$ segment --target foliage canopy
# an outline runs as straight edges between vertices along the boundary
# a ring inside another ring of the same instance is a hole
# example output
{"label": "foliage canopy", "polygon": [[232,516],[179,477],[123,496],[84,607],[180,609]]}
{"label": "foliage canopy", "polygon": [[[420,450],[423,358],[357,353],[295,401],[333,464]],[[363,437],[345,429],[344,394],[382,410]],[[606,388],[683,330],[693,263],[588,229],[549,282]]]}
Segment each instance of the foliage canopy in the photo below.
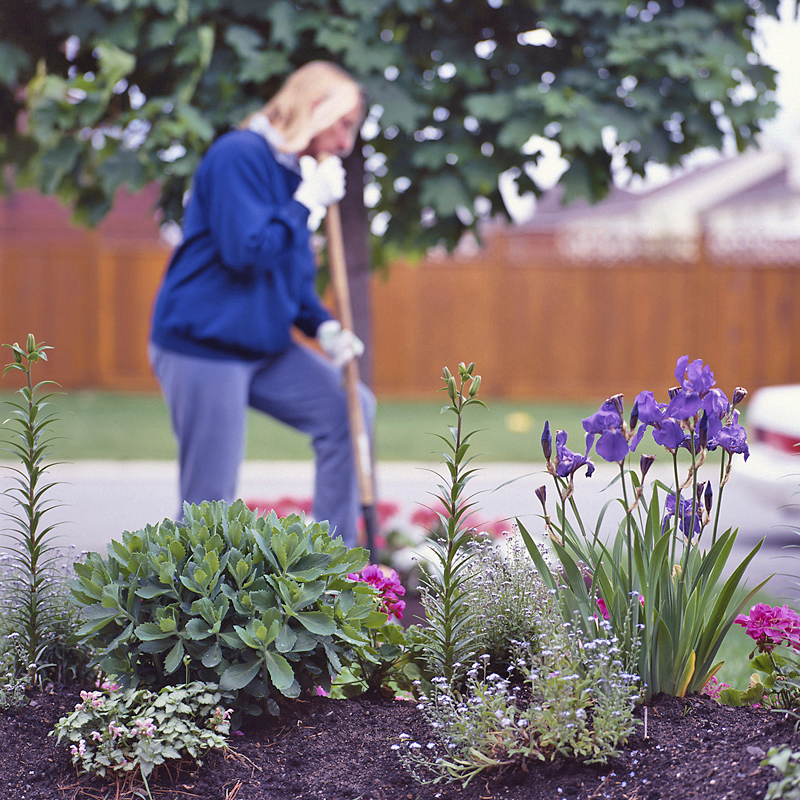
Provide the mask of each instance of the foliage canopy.
{"label": "foliage canopy", "polygon": [[93,225],[107,212],[120,185],[135,191],[153,179],[161,183],[164,219],[179,219],[191,175],[208,144],[270,96],[290,70],[316,57],[338,61],[361,81],[370,95],[371,111],[364,133],[370,213],[391,245],[418,250],[444,240],[451,245],[478,217],[504,212],[497,176],[513,169],[521,191],[538,190],[522,167],[539,159],[541,140],[555,140],[570,166],[562,178],[566,199],[602,196],[609,182],[612,151],[617,148],[635,174],[649,161],[672,164],[699,146],[720,146],[726,129],[743,148],[758,130],[758,121],[773,115],[774,71],[759,63],[752,46],[756,13],[776,14],[777,0],[379,0],[16,0],[0,6],[0,163],[14,165],[17,184],[53,193],[75,208],[78,219]]}

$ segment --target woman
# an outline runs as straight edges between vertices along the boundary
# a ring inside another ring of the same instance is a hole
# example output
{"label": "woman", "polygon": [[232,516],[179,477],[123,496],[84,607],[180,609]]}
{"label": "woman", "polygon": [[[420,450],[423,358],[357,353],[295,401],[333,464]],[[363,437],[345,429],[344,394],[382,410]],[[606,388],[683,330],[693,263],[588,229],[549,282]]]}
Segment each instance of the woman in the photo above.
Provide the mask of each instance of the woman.
{"label": "woman", "polygon": [[[327,206],[344,196],[344,171],[339,157],[351,152],[365,110],[361,89],[346,72],[327,62],[311,62],[293,73],[265,107],[213,143],[197,169],[184,219],[183,240],[170,261],[155,304],[150,347],[151,362],[169,408],[179,448],[181,501],[195,504],[207,500],[233,500],[244,449],[248,405],[310,435],[315,452],[316,471],[313,517],[327,521],[349,547],[356,544],[359,493],[348,428],[346,396],[340,368],[364,349],[353,332],[343,330],[320,301],[315,289],[315,265],[308,228],[317,225]],[[292,326],[317,339],[329,359],[291,339]],[[371,425],[375,403],[370,391],[361,386],[365,420]]]}

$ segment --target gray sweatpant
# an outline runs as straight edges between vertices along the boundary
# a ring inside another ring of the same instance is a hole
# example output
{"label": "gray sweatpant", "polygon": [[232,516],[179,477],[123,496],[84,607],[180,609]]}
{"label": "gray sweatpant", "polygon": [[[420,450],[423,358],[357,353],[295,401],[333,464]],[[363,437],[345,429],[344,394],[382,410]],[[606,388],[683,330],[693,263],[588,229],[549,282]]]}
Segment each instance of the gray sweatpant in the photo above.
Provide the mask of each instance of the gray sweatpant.
{"label": "gray sweatpant", "polygon": [[[230,503],[235,497],[239,466],[244,457],[247,407],[252,407],[309,435],[314,449],[316,470],[313,515],[316,520],[326,520],[348,546],[355,546],[360,504],[359,488],[349,431],[346,394],[341,370],[310,348],[295,343],[280,354],[254,362],[197,358],[161,348],[150,343],[150,360],[168,406],[179,450],[181,509],[184,502],[199,503],[205,500],[223,500]],[[375,398],[367,387],[361,384],[360,394],[365,421],[371,434],[375,411]]]}

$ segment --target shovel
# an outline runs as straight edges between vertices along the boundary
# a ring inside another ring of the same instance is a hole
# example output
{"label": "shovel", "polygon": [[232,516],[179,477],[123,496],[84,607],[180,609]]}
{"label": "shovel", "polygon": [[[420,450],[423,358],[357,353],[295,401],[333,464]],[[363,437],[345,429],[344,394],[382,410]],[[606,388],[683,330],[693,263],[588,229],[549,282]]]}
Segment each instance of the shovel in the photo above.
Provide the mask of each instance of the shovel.
{"label": "shovel", "polygon": [[[358,394],[359,374],[357,359],[353,358],[344,367],[344,377],[347,396],[349,425],[357,472],[365,531],[366,547],[372,559],[376,560],[375,544],[377,531],[373,468],[370,443]],[[336,202],[328,207],[325,218],[330,274],[340,322],[344,329],[353,330],[353,324],[343,240],[340,210]]]}

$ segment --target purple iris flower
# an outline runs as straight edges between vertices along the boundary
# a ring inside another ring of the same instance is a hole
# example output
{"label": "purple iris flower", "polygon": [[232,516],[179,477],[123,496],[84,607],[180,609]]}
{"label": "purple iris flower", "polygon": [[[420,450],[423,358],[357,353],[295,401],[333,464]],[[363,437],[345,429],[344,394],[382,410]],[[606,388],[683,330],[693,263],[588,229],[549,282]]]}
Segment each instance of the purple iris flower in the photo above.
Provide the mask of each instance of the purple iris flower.
{"label": "purple iris flower", "polygon": [[597,412],[582,421],[583,428],[586,432],[586,453],[588,454],[594,442],[595,437],[599,436],[596,447],[596,453],[607,461],[614,462],[624,461],[629,451],[629,445],[622,431],[621,401],[619,397],[615,400],[611,399],[606,400]]}
{"label": "purple iris flower", "polygon": [[[658,429],[662,425],[664,405],[657,403],[652,392],[648,390],[639,393],[634,400],[634,406],[635,416],[640,426],[632,438],[630,445],[630,450],[634,452],[643,437],[647,427],[651,425]],[[631,426],[633,427],[633,422],[634,414],[632,414],[632,419]]]}
{"label": "purple iris flower", "polygon": [[652,392],[647,390],[639,393],[635,399],[635,403],[638,409],[638,418],[640,423],[644,425],[652,425],[656,427],[660,427],[663,417],[663,410],[664,406],[657,403]]}
{"label": "purple iris flower", "polygon": [[739,411],[734,411],[731,423],[724,427],[719,419],[712,418],[709,423],[709,436],[708,449],[713,450],[720,447],[730,454],[743,454],[745,461],[750,457],[749,448],[747,442],[746,430],[738,422]]}
{"label": "purple iris flower", "polygon": [[673,418],[677,420],[684,420],[695,416],[702,406],[702,402],[699,393],[682,389],[675,394],[670,401],[664,412],[664,417]]}
{"label": "purple iris flower", "polygon": [[703,365],[702,359],[697,359],[690,363],[688,355],[684,355],[677,360],[675,372],[675,376],[682,386],[688,392],[694,392],[700,395],[704,395],[714,386],[715,382],[714,374],[708,365]]}
{"label": "purple iris flower", "polygon": [[702,399],[702,407],[710,417],[721,417],[728,412],[729,402],[727,397],[721,389],[717,388],[711,388]]}
{"label": "purple iris flower", "polygon": [[[693,525],[692,523],[692,501],[681,497],[680,502],[680,529],[683,534],[690,537],[695,534],[700,534],[702,527],[702,504],[699,502],[695,504],[695,516]],[[667,513],[662,523],[662,533],[669,527],[669,518],[675,515],[675,510],[676,506],[675,495],[671,494],[667,496],[665,503],[665,509]],[[687,533],[690,528],[691,532]]]}
{"label": "purple iris flower", "polygon": [[580,468],[585,465],[587,466],[586,476],[589,477],[593,474],[595,467],[593,463],[587,456],[576,453],[570,450],[566,447],[566,443],[568,435],[566,431],[561,430],[556,432],[556,474],[562,477],[571,477]]}
{"label": "purple iris flower", "polygon": [[674,452],[680,447],[684,445],[687,434],[675,419],[670,418],[663,421],[660,429],[653,429],[653,437],[656,443]]}

